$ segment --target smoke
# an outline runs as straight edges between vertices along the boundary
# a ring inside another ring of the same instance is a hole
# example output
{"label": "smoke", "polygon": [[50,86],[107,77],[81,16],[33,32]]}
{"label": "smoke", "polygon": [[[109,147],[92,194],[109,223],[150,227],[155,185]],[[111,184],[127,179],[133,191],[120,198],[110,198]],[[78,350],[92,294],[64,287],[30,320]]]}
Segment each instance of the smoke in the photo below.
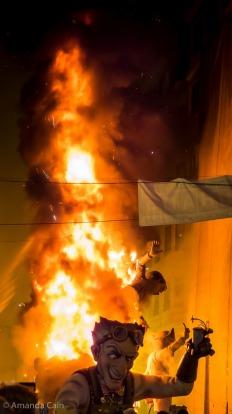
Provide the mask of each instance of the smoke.
{"label": "smoke", "polygon": [[[125,273],[131,250],[143,251],[145,242],[154,237],[154,229],[140,230],[138,223],[137,198],[137,178],[152,179],[165,178],[173,172],[169,156],[178,145],[173,140],[170,118],[170,109],[164,103],[164,97],[168,90],[172,76],[177,70],[179,49],[178,40],[167,22],[153,15],[149,24],[131,16],[99,9],[78,11],[67,16],[59,30],[49,33],[34,54],[36,64],[30,79],[22,88],[21,99],[20,135],[19,152],[28,168],[27,194],[35,214],[32,230],[33,239],[28,260],[36,299],[22,317],[22,324],[15,328],[14,343],[22,358],[21,376],[25,370],[30,376],[34,373],[33,361],[37,358],[52,358],[65,345],[74,352],[69,359],[83,362],[83,355],[89,354],[90,332],[94,322],[100,315],[123,321],[133,320],[137,316],[134,307],[134,293],[123,289],[121,273]],[[112,250],[125,252],[125,261],[112,268],[109,254]],[[64,312],[61,320],[57,310]],[[70,343],[62,344],[69,337]],[[87,163],[89,170],[85,171]]]}

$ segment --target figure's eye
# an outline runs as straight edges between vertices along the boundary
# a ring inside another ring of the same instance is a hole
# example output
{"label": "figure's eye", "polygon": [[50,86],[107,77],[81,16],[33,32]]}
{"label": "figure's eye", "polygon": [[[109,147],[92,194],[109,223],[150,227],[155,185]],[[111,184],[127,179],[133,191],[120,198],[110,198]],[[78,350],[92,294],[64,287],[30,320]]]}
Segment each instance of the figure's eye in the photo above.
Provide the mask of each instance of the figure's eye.
{"label": "figure's eye", "polygon": [[133,355],[126,355],[126,360],[129,362],[133,362],[136,358],[138,355],[138,353],[137,353]]}
{"label": "figure's eye", "polygon": [[116,352],[111,352],[113,353],[108,354],[108,357],[113,360],[119,359],[121,355],[122,354],[120,354]]}

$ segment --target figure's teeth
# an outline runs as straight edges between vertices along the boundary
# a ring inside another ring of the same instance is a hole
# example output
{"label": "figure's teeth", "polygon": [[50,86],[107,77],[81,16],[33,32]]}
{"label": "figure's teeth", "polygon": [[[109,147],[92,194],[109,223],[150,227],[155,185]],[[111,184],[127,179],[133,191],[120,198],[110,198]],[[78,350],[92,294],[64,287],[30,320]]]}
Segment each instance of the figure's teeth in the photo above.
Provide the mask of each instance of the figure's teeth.
{"label": "figure's teeth", "polygon": [[111,369],[109,369],[109,373],[112,380],[116,381],[120,381],[122,380],[121,376],[119,376]]}

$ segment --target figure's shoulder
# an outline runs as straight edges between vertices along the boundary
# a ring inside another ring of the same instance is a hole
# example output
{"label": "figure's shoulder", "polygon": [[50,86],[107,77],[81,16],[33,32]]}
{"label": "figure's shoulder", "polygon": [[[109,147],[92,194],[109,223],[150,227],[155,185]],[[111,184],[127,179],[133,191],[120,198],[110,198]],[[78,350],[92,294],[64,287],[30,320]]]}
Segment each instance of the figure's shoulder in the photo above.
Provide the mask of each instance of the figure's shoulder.
{"label": "figure's shoulder", "polygon": [[89,375],[90,369],[95,368],[93,367],[87,367],[89,368],[85,368],[79,369],[74,372],[73,372],[72,376],[79,374],[84,375],[85,377]]}
{"label": "figure's shoulder", "polygon": [[85,408],[83,412],[87,412],[87,408],[89,404],[90,400],[90,394],[88,381],[82,373],[77,371],[75,372],[69,377],[66,380],[59,390],[59,391],[56,397],[56,402],[59,406],[70,410],[74,409],[75,411],[79,407]]}
{"label": "figure's shoulder", "polygon": [[86,380],[89,384],[90,383],[90,379],[94,377],[92,376],[95,376],[95,372],[96,368],[97,367],[93,366],[91,367],[80,369],[74,372],[73,373],[69,378],[68,381],[82,384],[82,383],[86,384]]}
{"label": "figure's shoulder", "polygon": [[156,355],[157,351],[152,351],[148,356],[147,360],[148,364],[150,362],[151,363],[155,361],[156,361]]}
{"label": "figure's shoulder", "polygon": [[88,370],[86,369],[82,369],[84,370],[80,370],[76,371],[71,375],[67,378],[60,390],[59,394],[61,393],[72,392],[76,391],[78,389],[88,389],[88,383],[89,385],[88,376]]}
{"label": "figure's shoulder", "polygon": [[[145,375],[140,373],[134,372],[132,374],[134,390],[134,396],[135,400],[138,400],[138,396],[142,395],[144,390],[146,387],[147,378],[150,378],[150,375]],[[141,399],[145,398],[144,397],[143,395]]]}

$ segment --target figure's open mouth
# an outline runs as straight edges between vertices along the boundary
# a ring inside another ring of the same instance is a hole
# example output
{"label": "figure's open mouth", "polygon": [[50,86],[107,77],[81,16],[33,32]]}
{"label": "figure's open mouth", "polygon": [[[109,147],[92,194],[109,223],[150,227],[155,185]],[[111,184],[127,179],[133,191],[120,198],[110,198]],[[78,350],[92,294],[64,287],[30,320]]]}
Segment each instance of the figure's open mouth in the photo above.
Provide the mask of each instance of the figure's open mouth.
{"label": "figure's open mouth", "polygon": [[112,381],[117,382],[122,382],[123,380],[122,376],[118,374],[111,368],[109,368],[109,375]]}

